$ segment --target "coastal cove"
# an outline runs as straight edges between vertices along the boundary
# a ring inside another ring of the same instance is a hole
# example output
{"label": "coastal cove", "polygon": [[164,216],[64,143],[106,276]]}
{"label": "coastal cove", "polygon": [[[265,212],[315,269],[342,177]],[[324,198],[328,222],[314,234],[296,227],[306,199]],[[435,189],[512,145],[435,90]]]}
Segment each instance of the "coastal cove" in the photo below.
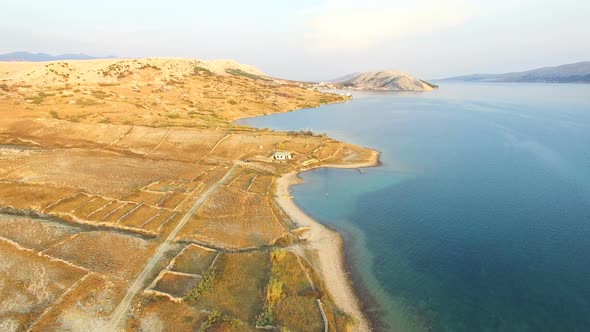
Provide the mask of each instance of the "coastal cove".
{"label": "coastal cove", "polygon": [[276,130],[312,130],[348,142],[376,149],[381,152],[381,167],[364,169],[364,174],[352,169],[321,168],[301,173],[302,183],[291,187],[293,202],[312,218],[344,234],[347,259],[369,316],[378,316],[378,330],[417,331],[582,331],[590,322],[590,218],[590,86],[565,84],[445,83],[436,91],[425,93],[400,92],[384,93],[355,92],[351,101],[288,113],[238,120],[239,124]]}

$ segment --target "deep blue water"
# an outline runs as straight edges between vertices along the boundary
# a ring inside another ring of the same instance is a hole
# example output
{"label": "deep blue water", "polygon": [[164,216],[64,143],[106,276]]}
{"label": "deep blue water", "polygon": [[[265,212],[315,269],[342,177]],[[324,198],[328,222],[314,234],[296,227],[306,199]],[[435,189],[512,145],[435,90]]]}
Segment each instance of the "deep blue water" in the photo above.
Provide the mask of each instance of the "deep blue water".
{"label": "deep blue water", "polygon": [[401,93],[357,94],[351,102],[240,121],[253,126],[285,130],[311,129],[350,142],[376,148],[382,152],[383,165],[361,174],[353,170],[319,169],[302,174],[305,184],[292,187],[296,203],[313,217],[347,234],[352,264],[372,299],[370,310],[378,310],[386,325],[383,330],[406,331],[590,331],[590,85],[526,84],[499,84],[443,84],[439,90],[431,93]]}

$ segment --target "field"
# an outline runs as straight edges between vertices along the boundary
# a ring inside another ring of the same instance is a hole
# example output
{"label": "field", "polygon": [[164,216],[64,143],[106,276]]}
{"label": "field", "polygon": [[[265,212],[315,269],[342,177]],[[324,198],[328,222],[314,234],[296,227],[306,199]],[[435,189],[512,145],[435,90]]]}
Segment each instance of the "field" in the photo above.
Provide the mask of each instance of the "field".
{"label": "field", "polygon": [[217,190],[205,203],[193,218],[189,222],[179,235],[179,241],[202,243],[214,247],[219,247],[231,250],[254,248],[273,245],[277,239],[286,236],[287,231],[275,214],[269,197],[256,194],[247,193],[233,188],[224,186]]}
{"label": "field", "polygon": [[[308,132],[287,133],[243,127],[231,123],[236,119],[341,101],[347,98],[303,89],[295,82],[266,78],[253,69],[228,62],[205,62],[177,59],[142,59],[29,63],[0,63],[0,331],[87,331],[122,327],[128,330],[171,330],[249,331],[264,325],[277,329],[320,331],[326,323],[331,330],[346,330],[348,320],[331,300],[300,238],[291,232],[293,224],[275,202],[276,179],[284,173],[315,165],[367,161],[373,151]],[[270,157],[276,151],[292,151],[294,160],[276,163]],[[320,313],[320,306],[326,313],[325,323]]]}

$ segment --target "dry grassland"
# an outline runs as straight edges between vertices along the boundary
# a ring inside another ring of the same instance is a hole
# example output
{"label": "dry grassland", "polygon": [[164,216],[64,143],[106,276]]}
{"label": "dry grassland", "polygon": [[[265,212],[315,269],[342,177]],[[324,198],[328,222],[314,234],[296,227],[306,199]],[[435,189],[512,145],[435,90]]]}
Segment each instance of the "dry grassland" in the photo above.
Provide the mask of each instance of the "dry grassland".
{"label": "dry grassland", "polygon": [[216,251],[195,245],[188,245],[174,260],[170,269],[173,271],[198,275],[202,275],[206,273],[219,253]]}
{"label": "dry grassland", "polygon": [[269,261],[267,253],[263,252],[259,253],[233,254],[222,255],[215,264],[216,276],[213,288],[203,293],[195,304],[199,308],[216,308],[244,322],[249,322],[251,324],[256,321],[256,316],[263,306],[263,297],[266,280],[270,267]]}
{"label": "dry grassland", "polygon": [[219,247],[227,249],[238,249],[257,248],[274,244],[276,240],[286,235],[286,230],[274,213],[269,197],[246,193],[230,187],[221,187],[208,199],[195,216],[189,222],[179,235],[179,241],[202,243],[214,247]]}
{"label": "dry grassland", "polygon": [[0,291],[0,315],[3,319],[4,330],[23,330],[27,328],[55,301],[88,272],[59,261],[55,261],[39,256],[33,252],[21,249],[6,241],[0,239],[0,254],[2,258],[0,262],[0,277],[3,286]]}
{"label": "dry grassland", "polygon": [[[44,63],[0,63],[0,300],[0,330],[73,331],[103,330],[131,284],[169,236],[181,252],[167,253],[148,274],[139,295],[135,296],[120,326],[128,330],[156,330],[253,331],[268,303],[266,296],[271,277],[283,282],[282,296],[274,307],[274,319],[268,323],[278,329],[323,330],[316,300],[323,301],[331,330],[342,330],[347,320],[332,303],[313,269],[301,257],[289,252],[280,262],[269,253],[282,246],[300,246],[297,236],[289,232],[290,222],[274,202],[274,185],[276,177],[303,166],[366,161],[372,151],[309,133],[286,133],[242,127],[232,123],[236,118],[281,112],[345,100],[341,97],[307,90],[292,82],[268,78],[254,68],[225,61],[206,62],[182,59],[142,59],[134,60],[67,61]],[[268,158],[277,150],[293,151],[295,159],[281,164]],[[234,164],[241,165],[226,182],[216,187]],[[174,234],[181,220],[187,224]],[[198,200],[205,202],[196,210]],[[217,189],[205,196],[211,187]]]}

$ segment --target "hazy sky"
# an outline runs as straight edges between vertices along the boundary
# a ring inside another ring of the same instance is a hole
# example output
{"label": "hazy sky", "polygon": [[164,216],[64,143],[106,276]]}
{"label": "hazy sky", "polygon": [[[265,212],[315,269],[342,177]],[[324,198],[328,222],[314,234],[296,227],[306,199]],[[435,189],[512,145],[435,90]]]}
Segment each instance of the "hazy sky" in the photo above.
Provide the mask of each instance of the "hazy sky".
{"label": "hazy sky", "polygon": [[19,0],[3,2],[0,17],[0,53],[19,51],[42,52],[53,54],[80,52],[98,56],[139,57],[160,56],[187,57],[203,59],[226,58],[254,65],[270,75],[296,79],[328,79],[352,72],[387,68],[404,70],[422,78],[429,79],[462,74],[522,70],[542,66],[590,60],[590,0],[474,0],[419,0],[415,1],[379,0],[314,0],[283,1],[275,0],[196,1],[180,0],[158,1],[125,1],[121,0],[77,1],[56,0],[48,1]]}

